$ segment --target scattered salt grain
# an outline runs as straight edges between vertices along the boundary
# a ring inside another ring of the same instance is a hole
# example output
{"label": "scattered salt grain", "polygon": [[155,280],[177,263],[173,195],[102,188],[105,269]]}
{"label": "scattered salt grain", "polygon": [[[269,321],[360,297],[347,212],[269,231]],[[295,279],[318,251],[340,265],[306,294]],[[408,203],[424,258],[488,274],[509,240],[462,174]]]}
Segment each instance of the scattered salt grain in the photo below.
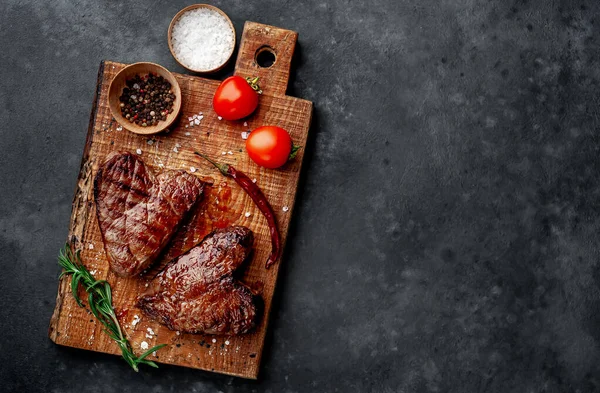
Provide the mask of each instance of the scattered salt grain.
{"label": "scattered salt grain", "polygon": [[192,121],[197,118],[197,116],[195,113],[193,116],[188,118],[189,121]]}
{"label": "scattered salt grain", "polygon": [[227,61],[234,46],[235,37],[228,20],[218,12],[207,8],[197,8],[183,14],[174,25],[171,34],[171,43],[175,54],[178,60],[187,67],[194,70],[205,71],[219,67]]}
{"label": "scattered salt grain", "polygon": [[157,352],[155,351],[152,352],[152,353],[155,358],[157,356]]}
{"label": "scattered salt grain", "polygon": [[246,212],[245,215],[245,217],[250,217],[251,215],[251,213],[250,212]]}
{"label": "scattered salt grain", "polygon": [[244,127],[247,127],[249,125],[247,124],[249,123],[245,122],[243,123]]}
{"label": "scattered salt grain", "polygon": [[185,128],[188,128],[189,126],[190,125],[185,125]]}
{"label": "scattered salt grain", "polygon": [[248,138],[249,134],[248,132],[242,132],[241,135],[242,139],[246,140]]}
{"label": "scattered salt grain", "polygon": [[282,210],[285,212],[289,211],[289,207],[287,206],[283,206]]}
{"label": "scattered salt grain", "polygon": [[185,134],[186,136],[190,136],[192,134],[190,132],[186,132]]}
{"label": "scattered salt grain", "polygon": [[91,270],[89,273],[93,275],[95,275],[97,271],[95,270]]}
{"label": "scattered salt grain", "polygon": [[175,153],[178,153],[179,151],[177,147],[174,147],[173,150]]}
{"label": "scattered salt grain", "polygon": [[147,142],[148,145],[153,145],[154,143],[155,142],[151,139],[147,140]]}
{"label": "scattered salt grain", "polygon": [[195,125],[199,125],[200,123],[200,119],[195,119],[194,122]]}
{"label": "scattered salt grain", "polygon": [[148,287],[150,285],[147,283],[146,282],[145,287]]}
{"label": "scattered salt grain", "polygon": [[176,331],[176,335],[178,335],[179,337],[180,333],[179,331],[178,331]]}
{"label": "scattered salt grain", "polygon": [[150,327],[148,327],[147,330],[150,335],[154,335],[155,334],[152,328]]}
{"label": "scattered salt grain", "polygon": [[157,165],[161,168],[164,168],[164,164],[160,163]]}
{"label": "scattered salt grain", "polygon": [[218,116],[218,120],[222,120],[222,117],[220,116]]}
{"label": "scattered salt grain", "polygon": [[233,155],[233,152],[232,151],[228,151],[227,154],[232,155]]}
{"label": "scattered salt grain", "polygon": [[251,180],[253,181],[251,182],[256,183],[257,181],[257,179],[255,178]]}
{"label": "scattered salt grain", "polygon": [[131,323],[132,326],[136,326],[140,321],[141,320],[139,316],[136,314],[133,319]]}
{"label": "scattered salt grain", "polygon": [[94,249],[94,246],[91,242],[88,246],[88,247],[90,250]]}
{"label": "scattered salt grain", "polygon": [[190,166],[190,171],[191,173],[195,173],[197,170],[196,168],[192,166],[191,168]]}
{"label": "scattered salt grain", "polygon": [[143,350],[147,350],[149,346],[149,345],[146,341],[142,341],[140,345],[141,349]]}
{"label": "scattered salt grain", "polygon": [[142,154],[142,150],[141,149],[137,149],[136,152],[139,156],[140,155]]}
{"label": "scattered salt grain", "polygon": [[227,152],[223,152],[220,154],[225,155],[227,154]]}
{"label": "scattered salt grain", "polygon": [[214,337],[212,340],[212,343],[216,343],[217,341]]}
{"label": "scattered salt grain", "polygon": [[121,126],[119,126],[115,129],[118,131],[122,131],[123,127]]}

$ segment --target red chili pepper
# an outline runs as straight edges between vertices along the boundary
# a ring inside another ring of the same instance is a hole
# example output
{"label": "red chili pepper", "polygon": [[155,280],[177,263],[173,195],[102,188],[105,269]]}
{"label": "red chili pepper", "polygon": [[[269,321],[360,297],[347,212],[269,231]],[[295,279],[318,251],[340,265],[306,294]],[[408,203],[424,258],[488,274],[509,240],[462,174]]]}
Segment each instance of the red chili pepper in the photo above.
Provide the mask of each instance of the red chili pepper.
{"label": "red chili pepper", "polygon": [[266,197],[259,187],[246,175],[242,172],[237,170],[232,166],[227,164],[219,164],[203,154],[196,152],[194,154],[201,156],[212,164],[225,176],[233,178],[246,192],[256,204],[267,220],[271,235],[272,249],[270,256],[266,263],[267,269],[277,261],[281,255],[281,241],[274,212]]}

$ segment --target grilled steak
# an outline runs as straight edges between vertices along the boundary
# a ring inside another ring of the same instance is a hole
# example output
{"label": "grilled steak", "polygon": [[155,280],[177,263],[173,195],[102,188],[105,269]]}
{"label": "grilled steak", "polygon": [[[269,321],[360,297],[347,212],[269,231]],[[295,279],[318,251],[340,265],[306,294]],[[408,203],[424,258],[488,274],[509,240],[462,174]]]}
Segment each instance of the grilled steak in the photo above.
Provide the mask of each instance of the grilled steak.
{"label": "grilled steak", "polygon": [[106,254],[112,270],[120,276],[132,276],[140,273],[156,260],[175,232],[186,215],[201,198],[203,187],[203,183],[193,175],[178,171],[164,171],[156,177],[138,156],[125,152],[111,154],[99,169],[94,181],[94,192],[97,216],[104,243]]}
{"label": "grilled steak", "polygon": [[237,226],[218,230],[206,236],[204,240],[185,254],[171,261],[165,269],[153,279],[147,292],[138,298],[137,305],[150,317],[164,324],[173,330],[191,333],[220,334],[243,334],[252,329],[257,323],[259,298],[252,293],[249,288],[234,279],[232,275],[250,253],[253,241],[253,233],[246,227]]}

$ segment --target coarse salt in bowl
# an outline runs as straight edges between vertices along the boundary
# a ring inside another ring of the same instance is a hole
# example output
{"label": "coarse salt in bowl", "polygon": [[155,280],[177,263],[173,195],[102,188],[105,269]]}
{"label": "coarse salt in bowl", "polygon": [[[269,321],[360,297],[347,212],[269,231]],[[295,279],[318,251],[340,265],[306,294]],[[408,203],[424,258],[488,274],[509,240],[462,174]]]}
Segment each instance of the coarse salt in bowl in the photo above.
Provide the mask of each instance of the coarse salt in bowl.
{"label": "coarse salt in bowl", "polygon": [[236,39],[234,26],[226,14],[216,7],[205,4],[195,4],[182,9],[173,19],[169,27],[168,37],[170,50],[177,62],[190,71],[202,73],[216,72],[224,66],[232,56],[235,47]]}

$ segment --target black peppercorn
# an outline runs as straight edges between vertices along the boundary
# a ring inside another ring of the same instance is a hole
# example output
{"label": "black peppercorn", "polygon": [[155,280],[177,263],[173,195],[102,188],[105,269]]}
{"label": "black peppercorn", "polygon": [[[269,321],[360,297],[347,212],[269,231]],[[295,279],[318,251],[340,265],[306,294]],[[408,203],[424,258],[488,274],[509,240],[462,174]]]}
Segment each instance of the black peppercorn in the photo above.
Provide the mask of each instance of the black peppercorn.
{"label": "black peppercorn", "polygon": [[165,121],[169,113],[173,113],[173,103],[175,96],[171,88],[171,84],[161,76],[150,73],[144,76],[137,75],[126,81],[126,86],[119,97],[121,114],[131,122],[144,127],[155,125],[160,121]]}

